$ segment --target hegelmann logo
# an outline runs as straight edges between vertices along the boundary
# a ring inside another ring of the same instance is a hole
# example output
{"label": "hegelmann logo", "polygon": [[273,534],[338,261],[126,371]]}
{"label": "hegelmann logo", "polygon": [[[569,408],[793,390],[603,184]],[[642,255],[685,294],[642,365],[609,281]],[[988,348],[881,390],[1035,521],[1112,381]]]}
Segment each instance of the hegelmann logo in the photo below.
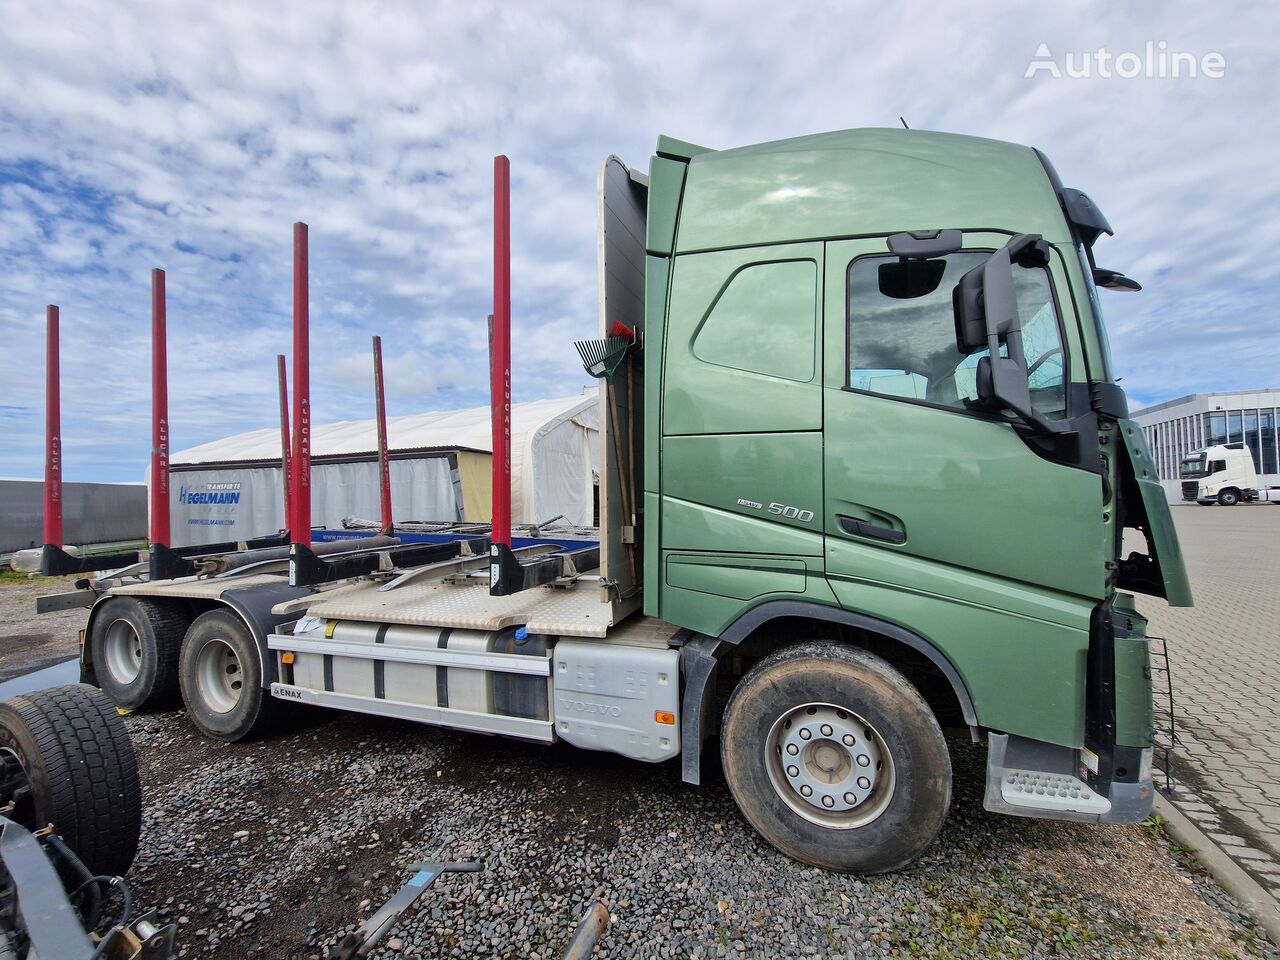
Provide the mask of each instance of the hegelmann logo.
{"label": "hegelmann logo", "polygon": [[234,505],[240,503],[240,482],[205,483],[201,488],[188,489],[185,484],[180,486],[179,502],[183,504],[198,505]]}
{"label": "hegelmann logo", "polygon": [[1199,77],[1218,80],[1225,75],[1225,57],[1219,52],[1210,52],[1200,55],[1184,51],[1169,51],[1167,41],[1146,41],[1142,52],[1128,51],[1113,52],[1104,46],[1095,51],[1068,51],[1060,61],[1045,42],[1040,43],[1024,74],[1024,78],[1031,79],[1042,73],[1055,79],[1070,78],[1104,78],[1193,79]]}

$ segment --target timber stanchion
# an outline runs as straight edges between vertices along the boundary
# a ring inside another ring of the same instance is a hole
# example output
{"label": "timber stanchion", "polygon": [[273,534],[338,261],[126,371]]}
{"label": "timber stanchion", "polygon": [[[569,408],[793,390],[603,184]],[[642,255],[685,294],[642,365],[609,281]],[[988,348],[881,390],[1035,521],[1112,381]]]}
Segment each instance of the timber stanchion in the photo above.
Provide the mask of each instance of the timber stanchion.
{"label": "timber stanchion", "polygon": [[288,525],[293,542],[309,547],[311,543],[311,470],[309,367],[309,282],[308,228],[306,223],[294,223],[293,292],[293,340],[294,390],[291,489],[291,521]]}
{"label": "timber stanchion", "polygon": [[492,459],[492,504],[490,562],[490,594],[500,596],[516,592],[522,587],[520,566],[511,549],[511,467],[510,254],[510,210],[509,159],[500,154],[494,160],[494,305],[490,341]]}
{"label": "timber stanchion", "polygon": [[381,520],[380,533],[385,536],[392,536],[393,526],[386,411],[381,339],[376,335],[372,337],[375,397]]}

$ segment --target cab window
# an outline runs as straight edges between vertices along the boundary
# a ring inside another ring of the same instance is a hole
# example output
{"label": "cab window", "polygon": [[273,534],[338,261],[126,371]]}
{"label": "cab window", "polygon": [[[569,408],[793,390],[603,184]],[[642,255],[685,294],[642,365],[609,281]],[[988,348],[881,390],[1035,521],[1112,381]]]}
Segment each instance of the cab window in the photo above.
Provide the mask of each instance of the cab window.
{"label": "cab window", "polygon": [[[964,251],[931,261],[906,263],[893,256],[861,257],[850,264],[847,277],[848,388],[963,410],[982,410],[976,384],[978,361],[989,353],[986,349],[966,354],[957,348],[951,291],[966,272],[984,261],[988,253]],[[1065,355],[1048,273],[1044,268],[1016,268],[1013,273],[1033,408],[1048,418],[1062,418],[1066,416]]]}

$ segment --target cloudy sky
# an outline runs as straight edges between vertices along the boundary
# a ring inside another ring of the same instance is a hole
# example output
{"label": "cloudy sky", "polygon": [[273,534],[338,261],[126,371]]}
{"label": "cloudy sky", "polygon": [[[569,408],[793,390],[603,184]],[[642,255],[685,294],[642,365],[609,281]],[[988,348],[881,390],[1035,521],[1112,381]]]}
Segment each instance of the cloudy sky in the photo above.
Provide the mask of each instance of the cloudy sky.
{"label": "cloudy sky", "polygon": [[[1067,183],[1089,191],[1119,232],[1099,244],[1099,261],[1141,279],[1148,289],[1137,297],[1103,293],[1119,371],[1135,406],[1197,391],[1276,386],[1280,196],[1272,166],[1280,141],[1276,94],[1280,11],[1274,4],[1139,4],[728,3],[422,3],[382,4],[321,0],[284,4],[8,0],[0,51],[0,476],[40,476],[42,465],[44,304],[62,305],[64,474],[70,480],[140,480],[149,434],[149,269],[168,270],[173,449],[276,423],[274,354],[289,352],[291,222],[311,224],[313,402],[318,421],[371,416],[370,334],[384,336],[391,414],[485,403],[484,331],[490,296],[491,156],[512,157],[514,386],[518,400],[576,393],[585,381],[570,341],[595,332],[595,178],[600,159],[613,152],[644,168],[660,132],[720,148],[840,128],[898,124],[1035,144],[1049,155]],[[1220,79],[1024,76],[1041,42],[1065,72],[1067,56],[1100,49],[1143,52],[1147,42],[1226,61]]]}

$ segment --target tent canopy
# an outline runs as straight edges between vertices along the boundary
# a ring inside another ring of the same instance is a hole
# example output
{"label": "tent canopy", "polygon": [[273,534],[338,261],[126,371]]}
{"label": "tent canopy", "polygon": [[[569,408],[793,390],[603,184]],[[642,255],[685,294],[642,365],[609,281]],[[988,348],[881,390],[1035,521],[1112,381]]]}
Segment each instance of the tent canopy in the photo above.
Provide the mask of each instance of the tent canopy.
{"label": "tent canopy", "polygon": [[[396,520],[489,520],[490,501],[491,424],[488,406],[464,410],[421,413],[388,418],[388,445],[391,456],[393,507]],[[594,487],[599,471],[599,399],[593,395],[525,402],[512,406],[512,511],[516,523],[538,523],[563,515],[571,525],[593,525]],[[175,477],[171,488],[175,525],[188,528],[183,539],[192,542],[258,535],[279,527],[281,510],[279,429],[266,429],[239,434],[173,453],[170,461]],[[377,516],[376,423],[373,419],[314,425],[311,434],[313,473],[313,522],[333,526],[345,516]]]}

